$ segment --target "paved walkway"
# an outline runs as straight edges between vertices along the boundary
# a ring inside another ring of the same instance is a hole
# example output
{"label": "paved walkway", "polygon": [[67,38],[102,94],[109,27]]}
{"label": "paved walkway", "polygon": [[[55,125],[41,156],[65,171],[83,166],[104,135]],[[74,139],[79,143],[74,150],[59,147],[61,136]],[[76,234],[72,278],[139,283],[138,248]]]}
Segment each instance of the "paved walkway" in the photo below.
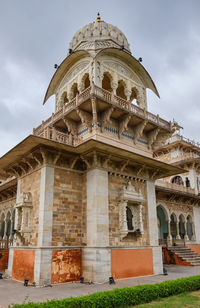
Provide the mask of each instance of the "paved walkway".
{"label": "paved walkway", "polygon": [[153,276],[149,276],[119,280],[113,285],[109,285],[109,283],[99,284],[80,284],[79,282],[73,283],[69,283],[54,285],[51,287],[24,287],[22,283],[14,281],[7,279],[0,280],[0,307],[8,307],[9,304],[20,303],[29,302],[27,301],[39,302],[54,299],[60,299],[73,296],[73,297],[77,296],[86,295],[96,292],[100,291],[111,290],[115,288],[119,288],[138,285],[155,283],[179,278],[192,276],[200,274],[200,266],[192,267],[180,266],[166,266],[168,272],[168,276],[161,275]]}

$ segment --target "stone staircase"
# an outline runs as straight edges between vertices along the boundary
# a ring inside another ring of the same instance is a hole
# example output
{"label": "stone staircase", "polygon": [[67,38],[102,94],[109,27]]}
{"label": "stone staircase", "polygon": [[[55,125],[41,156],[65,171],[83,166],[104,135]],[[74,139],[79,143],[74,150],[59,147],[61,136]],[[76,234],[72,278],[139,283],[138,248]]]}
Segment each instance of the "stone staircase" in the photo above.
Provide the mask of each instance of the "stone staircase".
{"label": "stone staircase", "polygon": [[200,255],[199,255],[190,249],[186,247],[176,246],[175,246],[168,247],[169,250],[178,256],[178,257],[187,262],[191,265],[194,266],[200,266]]}

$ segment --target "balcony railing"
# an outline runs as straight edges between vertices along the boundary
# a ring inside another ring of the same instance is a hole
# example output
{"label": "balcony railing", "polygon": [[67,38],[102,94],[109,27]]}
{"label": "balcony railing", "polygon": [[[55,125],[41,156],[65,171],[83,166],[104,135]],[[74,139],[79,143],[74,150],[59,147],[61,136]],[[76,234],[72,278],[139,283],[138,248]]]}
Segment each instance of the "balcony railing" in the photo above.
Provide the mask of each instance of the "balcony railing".
{"label": "balcony railing", "polygon": [[179,185],[174,183],[170,183],[162,180],[156,180],[156,186],[167,188],[171,190],[174,190],[183,192],[191,194],[195,194],[195,190],[193,188],[184,186],[185,185]]}
{"label": "balcony railing", "polygon": [[10,245],[11,247],[13,244],[13,239],[1,239],[0,242],[0,249],[8,249]]}
{"label": "balcony railing", "polygon": [[192,153],[186,153],[182,155],[176,157],[170,160],[171,163],[174,163],[178,161],[182,161],[189,160],[193,159],[200,158],[200,155],[190,152]]}
{"label": "balcony railing", "polygon": [[54,114],[45,121],[35,129],[34,129],[33,133],[36,135],[40,135],[46,127],[58,120],[81,104],[91,98],[91,96],[95,96],[120,108],[122,108],[141,118],[145,119],[169,131],[171,130],[171,122],[168,122],[160,118],[157,114],[157,116],[137,106],[132,104],[128,101],[106,90],[95,85],[92,85],[92,87],[89,87],[79,94],[73,99]]}
{"label": "balcony railing", "polygon": [[199,142],[195,142],[195,141],[190,139],[178,134],[175,134],[177,135],[173,135],[169,140],[168,138],[168,142],[169,144],[179,141],[183,141],[189,143],[189,144],[194,146],[196,147],[200,147],[200,143]]}

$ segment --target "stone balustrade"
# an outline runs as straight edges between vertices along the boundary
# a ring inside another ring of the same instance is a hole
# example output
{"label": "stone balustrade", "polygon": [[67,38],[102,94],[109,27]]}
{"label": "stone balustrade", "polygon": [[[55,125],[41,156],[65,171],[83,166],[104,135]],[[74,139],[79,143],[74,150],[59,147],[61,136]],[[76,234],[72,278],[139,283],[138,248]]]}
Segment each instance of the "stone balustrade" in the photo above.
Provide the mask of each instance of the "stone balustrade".
{"label": "stone balustrade", "polygon": [[191,194],[195,194],[195,190],[193,188],[184,186],[185,185],[179,185],[174,183],[170,183],[163,180],[157,180],[156,182],[156,186],[167,188],[171,190],[175,190],[181,192],[183,192]]}
{"label": "stone balustrade", "polygon": [[171,122],[166,121],[158,116],[151,113],[116,95],[106,90],[95,85],[92,85],[79,94],[68,103],[64,105],[64,106],[45,121],[35,129],[33,130],[33,134],[39,136],[44,136],[44,129],[51,125],[66,115],[72,110],[78,107],[84,102],[88,100],[93,96],[94,96],[115,106],[119,108],[124,109],[128,111],[132,114],[156,125],[166,130],[171,131]]}

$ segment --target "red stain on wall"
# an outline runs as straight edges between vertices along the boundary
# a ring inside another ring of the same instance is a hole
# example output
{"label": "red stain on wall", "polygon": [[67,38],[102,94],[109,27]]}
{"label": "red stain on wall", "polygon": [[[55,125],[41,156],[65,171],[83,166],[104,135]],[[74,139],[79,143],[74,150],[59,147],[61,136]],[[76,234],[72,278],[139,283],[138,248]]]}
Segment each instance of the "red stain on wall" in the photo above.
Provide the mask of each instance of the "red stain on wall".
{"label": "red stain on wall", "polygon": [[200,255],[200,246],[196,245],[195,245],[186,246],[192,250],[193,251],[199,255]]}
{"label": "red stain on wall", "polygon": [[35,251],[33,250],[14,250],[13,260],[12,277],[13,279],[21,281],[24,281],[24,279],[28,279],[30,284],[31,283],[34,281],[34,267],[35,255]]}
{"label": "red stain on wall", "polygon": [[111,250],[111,270],[112,276],[116,279],[132,277],[150,275],[154,274],[153,273],[153,261],[152,250],[150,249],[115,249]]}
{"label": "red stain on wall", "polygon": [[81,250],[79,249],[76,249],[72,250],[54,250],[52,253],[52,270],[51,281],[53,284],[58,283],[62,283],[72,281],[76,281],[80,280],[81,274]]}
{"label": "red stain on wall", "polygon": [[162,248],[163,254],[163,263],[166,264],[172,264],[186,266],[190,266],[192,265],[188,262],[179,257],[178,255],[173,252],[169,250],[165,247]]}
{"label": "red stain on wall", "polygon": [[6,265],[8,262],[9,251],[7,250],[0,250],[0,271],[4,271],[6,269]]}

